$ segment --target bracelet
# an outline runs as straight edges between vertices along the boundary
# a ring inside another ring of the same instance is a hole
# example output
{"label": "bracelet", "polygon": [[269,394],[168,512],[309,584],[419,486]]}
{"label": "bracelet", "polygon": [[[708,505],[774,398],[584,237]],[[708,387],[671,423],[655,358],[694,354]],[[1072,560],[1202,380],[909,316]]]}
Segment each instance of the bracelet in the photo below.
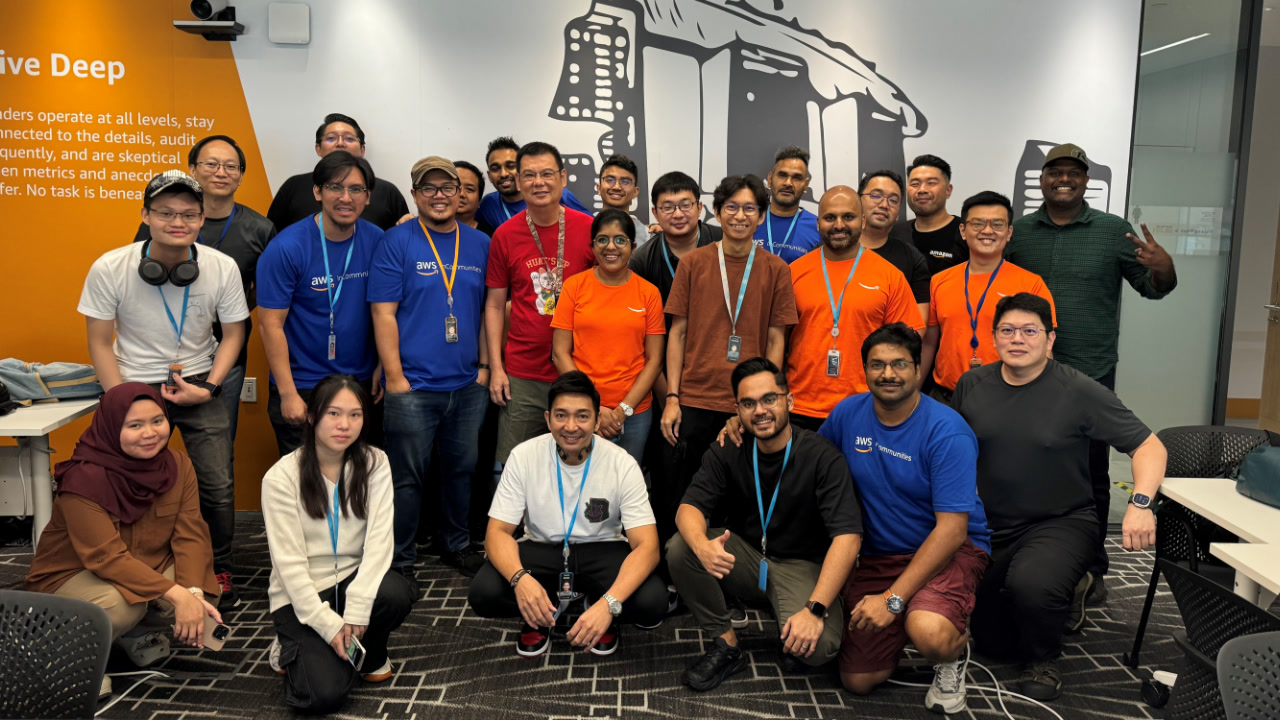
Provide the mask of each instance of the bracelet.
{"label": "bracelet", "polygon": [[679,398],[681,394],[674,392],[670,392],[664,397],[669,398],[674,397]]}
{"label": "bracelet", "polygon": [[490,369],[490,365],[486,363],[478,363],[477,368],[480,369]]}
{"label": "bracelet", "polygon": [[522,568],[511,576],[509,583],[512,588],[515,588],[524,576],[529,574],[528,570]]}

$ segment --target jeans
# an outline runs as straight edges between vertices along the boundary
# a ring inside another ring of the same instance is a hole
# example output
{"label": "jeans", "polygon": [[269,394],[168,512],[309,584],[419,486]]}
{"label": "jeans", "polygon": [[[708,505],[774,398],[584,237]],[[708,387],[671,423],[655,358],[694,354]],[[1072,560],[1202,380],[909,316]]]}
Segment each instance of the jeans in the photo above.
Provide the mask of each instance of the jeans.
{"label": "jeans", "polygon": [[611,440],[625,450],[638,464],[642,463],[643,456],[651,428],[653,416],[652,407],[642,412],[635,413],[624,421],[621,435]]}
{"label": "jeans", "polygon": [[471,478],[478,456],[479,436],[488,402],[487,388],[476,383],[471,383],[464,388],[450,392],[413,391],[405,393],[390,393],[384,398],[386,447],[393,476],[395,512],[395,554],[392,562],[395,567],[412,566],[416,560],[416,541],[425,482],[434,444],[440,461],[440,504],[444,523],[442,535],[448,551],[455,552],[465,549],[470,543],[468,524],[471,490]]}

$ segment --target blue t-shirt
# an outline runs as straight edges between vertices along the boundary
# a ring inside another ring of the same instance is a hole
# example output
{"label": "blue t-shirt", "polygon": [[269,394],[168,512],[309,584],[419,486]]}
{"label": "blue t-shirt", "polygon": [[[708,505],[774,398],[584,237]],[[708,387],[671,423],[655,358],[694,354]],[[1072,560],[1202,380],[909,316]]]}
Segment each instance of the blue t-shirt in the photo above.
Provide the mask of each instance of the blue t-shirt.
{"label": "blue t-shirt", "polygon": [[[754,239],[757,245],[777,255],[789,264],[811,251],[821,243],[816,216],[801,208],[794,217],[776,217],[771,211],[767,211],[767,219],[755,230]],[[768,241],[772,231],[772,248]]]}
{"label": "blue t-shirt", "polygon": [[[449,392],[464,388],[477,379],[478,348],[483,316],[486,271],[490,240],[486,234],[459,222],[456,244],[454,232],[431,232],[435,246],[434,253],[421,224],[414,219],[387,230],[374,254],[367,295],[368,302],[399,302],[396,317],[399,333],[399,353],[404,374],[414,391]],[[444,280],[453,273],[453,314],[457,321],[458,342],[445,342],[445,323],[449,314],[448,295]],[[458,268],[455,275],[452,269],[455,246],[458,250]]]}
{"label": "blue t-shirt", "polygon": [[[328,360],[330,328],[329,286],[316,216],[311,216],[284,229],[267,246],[257,264],[257,304],[263,308],[288,310],[284,331],[288,344],[293,381],[298,389],[310,389],[329,374],[344,373],[365,381],[370,378],[376,365],[376,349],[373,337],[371,312],[366,299],[371,259],[384,231],[366,220],[358,220],[352,237],[343,242],[324,241],[337,300],[334,309],[335,360]],[[350,263],[345,263],[350,250]]]}
{"label": "blue t-shirt", "polygon": [[[514,203],[506,203],[497,191],[492,191],[482,197],[477,212],[477,217],[495,229],[499,227],[509,219],[515,217],[526,208],[526,203],[523,199]],[[581,203],[569,189],[565,188],[562,193],[560,204],[584,213],[590,216],[594,216],[594,212]]]}
{"label": "blue t-shirt", "polygon": [[818,431],[843,450],[860,497],[864,518],[863,555],[903,555],[916,553],[936,525],[935,512],[968,512],[968,535],[973,544],[990,554],[991,548],[985,513],[976,489],[977,440],[965,421],[953,410],[922,394],[919,405],[907,421],[896,427],[886,427],[876,417],[871,393],[863,393],[841,400]]}

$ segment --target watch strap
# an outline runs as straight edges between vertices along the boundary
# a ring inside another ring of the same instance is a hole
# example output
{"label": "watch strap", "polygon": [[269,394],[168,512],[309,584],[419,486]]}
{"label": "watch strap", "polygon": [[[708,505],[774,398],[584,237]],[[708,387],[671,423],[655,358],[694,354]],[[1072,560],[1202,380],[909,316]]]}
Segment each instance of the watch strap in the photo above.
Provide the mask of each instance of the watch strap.
{"label": "watch strap", "polygon": [[610,614],[615,617],[621,614],[622,610],[622,603],[607,592],[601,597],[607,604]]}

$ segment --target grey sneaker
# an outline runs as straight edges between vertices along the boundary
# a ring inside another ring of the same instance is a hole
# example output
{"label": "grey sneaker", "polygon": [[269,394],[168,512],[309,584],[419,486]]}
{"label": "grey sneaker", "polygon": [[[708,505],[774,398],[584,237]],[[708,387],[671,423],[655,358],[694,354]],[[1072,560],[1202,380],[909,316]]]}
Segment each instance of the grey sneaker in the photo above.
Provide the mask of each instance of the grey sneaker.
{"label": "grey sneaker", "polygon": [[939,663],[934,666],[935,673],[933,681],[925,696],[925,707],[933,712],[948,714],[961,713],[967,708],[965,678],[969,656],[967,646],[961,658],[949,663]]}
{"label": "grey sneaker", "polygon": [[1078,633],[1085,623],[1086,607],[1086,600],[1089,595],[1094,583],[1094,576],[1087,571],[1076,585],[1070,605],[1068,618],[1064,629],[1068,633]]}
{"label": "grey sneaker", "polygon": [[282,667],[280,662],[281,656],[281,647],[278,638],[273,640],[271,645],[268,650],[268,661],[271,668],[275,673],[283,675],[285,671]]}
{"label": "grey sneaker", "polygon": [[1025,667],[1021,674],[1018,682],[1019,692],[1026,696],[1039,701],[1048,701],[1056,699],[1061,695],[1062,681],[1056,660],[1051,660],[1032,664]]}

